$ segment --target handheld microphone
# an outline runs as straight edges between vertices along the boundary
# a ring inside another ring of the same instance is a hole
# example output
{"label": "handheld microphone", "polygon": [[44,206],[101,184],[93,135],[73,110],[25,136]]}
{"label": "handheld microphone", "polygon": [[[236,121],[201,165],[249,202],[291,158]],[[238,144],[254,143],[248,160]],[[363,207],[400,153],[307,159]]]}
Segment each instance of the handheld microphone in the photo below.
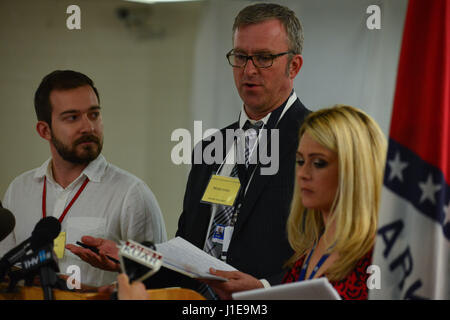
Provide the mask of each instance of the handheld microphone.
{"label": "handheld microphone", "polygon": [[21,243],[4,255],[0,262],[0,281],[3,281],[5,275],[8,270],[12,266],[25,256],[31,250],[35,250],[51,242],[59,235],[61,228],[60,222],[56,218],[52,217],[45,217],[39,221],[32,232],[31,237]]}
{"label": "handheld microphone", "polygon": [[15,218],[13,214],[7,209],[2,207],[0,201],[0,241],[3,241],[13,230],[15,226]]}
{"label": "handheld microphone", "polygon": [[146,241],[140,244],[129,239],[126,243],[121,246],[119,253],[119,258],[121,265],[122,271],[125,272],[131,281],[143,281],[160,270],[162,263],[162,255],[155,251],[156,248],[153,243]]}

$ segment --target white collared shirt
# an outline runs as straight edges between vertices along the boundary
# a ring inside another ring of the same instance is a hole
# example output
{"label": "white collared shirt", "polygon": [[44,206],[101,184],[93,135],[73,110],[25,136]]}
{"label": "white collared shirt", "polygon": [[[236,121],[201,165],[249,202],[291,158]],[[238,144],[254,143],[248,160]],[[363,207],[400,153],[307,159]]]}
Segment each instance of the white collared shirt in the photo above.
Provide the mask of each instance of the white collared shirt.
{"label": "white collared shirt", "polygon": [[[51,168],[51,159],[49,159],[39,168],[26,172],[15,179],[8,188],[4,197],[3,205],[14,214],[16,221],[16,226],[13,233],[6,238],[0,245],[0,251],[2,255],[15,246],[30,237],[33,230],[38,221],[43,218],[42,207],[42,198],[44,177],[47,177],[46,206],[46,216],[60,217],[64,209],[71,201],[87,177],[89,181],[85,188],[69,210],[61,224],[61,231],[66,231],[66,244],[74,244],[85,235],[108,239],[117,242],[121,240],[150,241],[157,243],[167,241],[165,225],[158,203],[153,193],[143,181],[131,174],[107,162],[101,154],[85,168],[79,177],[64,189],[54,181]],[[115,281],[117,273],[104,271],[91,266],[69,251],[65,249],[64,258],[59,261],[60,272],[64,274],[70,265],[76,265],[80,267],[81,273],[81,283],[96,286],[101,286]]]}
{"label": "white collared shirt", "polygon": [[[233,168],[236,162],[236,143],[234,143],[229,151],[223,164],[219,169],[217,174],[224,176],[230,176]],[[249,118],[245,110],[244,104],[242,107],[240,114],[239,121],[239,128],[242,129],[247,121],[254,125],[258,121],[262,121],[265,128],[272,112],[268,114],[263,118],[259,120],[254,120]],[[296,92],[292,92],[292,93],[287,100],[286,105],[281,114],[278,121],[278,123],[293,104],[297,98]],[[249,146],[254,146],[254,142],[251,141]],[[252,147],[249,149],[254,151],[257,149]],[[248,134],[246,131],[245,135],[247,136]]]}

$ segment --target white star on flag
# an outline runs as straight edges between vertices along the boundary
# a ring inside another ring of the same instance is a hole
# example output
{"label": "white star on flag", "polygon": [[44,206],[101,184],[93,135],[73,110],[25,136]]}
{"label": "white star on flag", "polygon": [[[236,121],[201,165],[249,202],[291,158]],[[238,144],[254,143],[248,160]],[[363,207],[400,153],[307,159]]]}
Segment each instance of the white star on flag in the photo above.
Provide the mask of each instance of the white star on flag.
{"label": "white star on flag", "polygon": [[445,217],[443,225],[445,226],[449,221],[450,223],[450,201],[449,203],[446,207],[445,205],[444,208]]}
{"label": "white star on flag", "polygon": [[436,186],[433,182],[433,179],[431,174],[429,174],[426,182],[421,182],[420,181],[419,186],[422,191],[421,200],[420,198],[420,203],[424,202],[426,199],[430,200],[434,205],[436,201],[434,193],[441,189],[441,187],[438,183]]}
{"label": "white star on flag", "polygon": [[403,182],[403,178],[402,171],[408,166],[408,162],[401,162],[399,152],[397,152],[394,159],[389,161],[388,162],[391,172],[390,170],[389,180],[393,180],[396,176],[402,182]]}

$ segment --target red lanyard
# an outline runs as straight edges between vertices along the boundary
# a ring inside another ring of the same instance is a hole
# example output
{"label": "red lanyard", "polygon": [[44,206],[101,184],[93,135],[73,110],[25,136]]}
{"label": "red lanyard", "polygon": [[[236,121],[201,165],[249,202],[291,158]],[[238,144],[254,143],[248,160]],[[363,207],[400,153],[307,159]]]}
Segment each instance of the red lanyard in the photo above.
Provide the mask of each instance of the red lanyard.
{"label": "red lanyard", "polygon": [[[67,213],[70,209],[73,204],[77,199],[86,186],[90,179],[86,177],[85,181],[83,183],[71,201],[68,205],[64,210],[62,214],[58,219],[61,224],[63,220]],[[43,216],[45,219],[46,215],[46,177],[44,177],[43,195],[42,198],[42,208]]]}

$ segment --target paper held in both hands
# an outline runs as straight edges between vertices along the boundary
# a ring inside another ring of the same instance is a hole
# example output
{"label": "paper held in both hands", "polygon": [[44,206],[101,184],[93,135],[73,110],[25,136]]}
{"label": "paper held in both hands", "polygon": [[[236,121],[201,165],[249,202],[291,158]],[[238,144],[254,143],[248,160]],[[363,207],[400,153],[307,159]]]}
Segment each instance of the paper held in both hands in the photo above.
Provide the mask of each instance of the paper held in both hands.
{"label": "paper held in both hands", "polygon": [[234,267],[210,255],[193,245],[189,242],[180,237],[176,237],[164,243],[156,244],[157,251],[163,256],[163,266],[167,268],[185,275],[192,278],[227,281],[227,279],[209,274],[209,268],[213,268],[217,270],[232,271],[237,271]]}

